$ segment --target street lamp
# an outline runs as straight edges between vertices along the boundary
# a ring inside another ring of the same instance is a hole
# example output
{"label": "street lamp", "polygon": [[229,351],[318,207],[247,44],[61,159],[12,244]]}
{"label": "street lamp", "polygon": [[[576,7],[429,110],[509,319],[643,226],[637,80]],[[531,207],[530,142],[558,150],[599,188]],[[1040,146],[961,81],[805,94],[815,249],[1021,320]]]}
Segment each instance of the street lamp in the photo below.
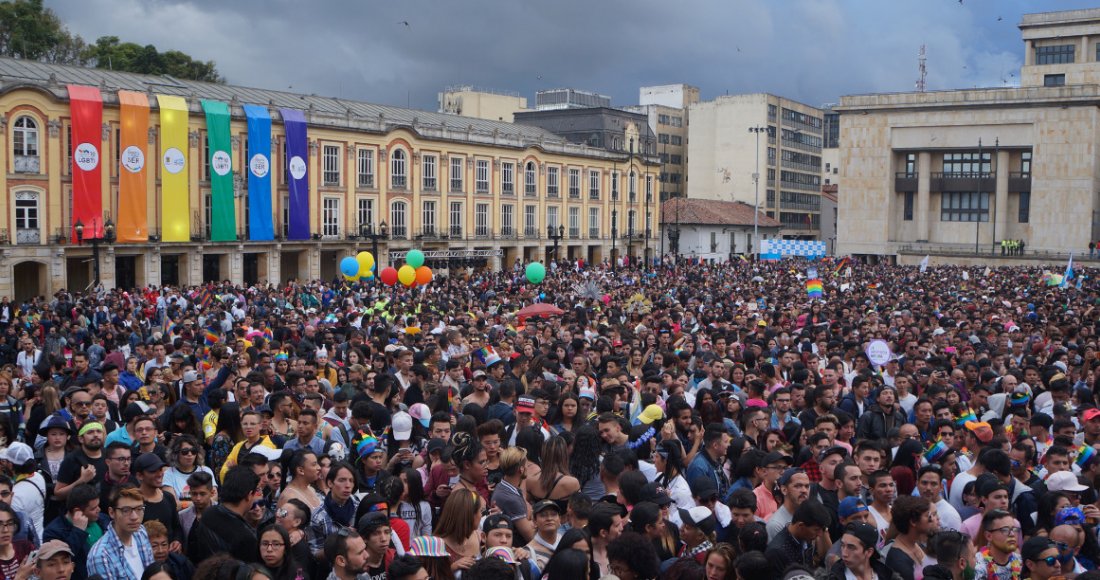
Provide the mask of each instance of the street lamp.
{"label": "street lamp", "polygon": [[378,273],[382,268],[382,263],[381,256],[378,252],[378,239],[388,239],[387,225],[383,220],[379,225],[379,232],[375,232],[372,225],[368,223],[364,223],[360,225],[360,236],[366,239],[370,239],[372,243],[372,251],[375,257]]}
{"label": "street lamp", "polygon": [[[99,244],[103,242],[111,243],[115,241],[114,225],[109,218],[104,224],[102,236],[87,238],[84,237],[84,224],[78,219],[74,227],[79,245],[86,241],[92,243],[93,259],[93,287],[99,288],[100,282],[100,267]],[[93,220],[93,233],[95,229]]]}
{"label": "street lamp", "polygon": [[618,236],[617,221],[617,209],[612,209],[612,216],[611,228],[612,248],[611,254],[612,260],[612,274],[616,273],[616,264],[617,260],[616,247],[616,241]]}
{"label": "street lamp", "polygon": [[547,238],[553,241],[553,251],[554,261],[559,260],[558,249],[559,240],[563,239],[565,229],[562,223],[557,229],[555,234],[555,228],[551,225],[547,225]]}
{"label": "street lamp", "polygon": [[755,148],[756,162],[752,176],[755,192],[754,219],[754,229],[753,244],[754,260],[759,262],[759,253],[758,249],[759,245],[758,222],[759,212],[759,138],[760,134],[768,131],[768,127],[763,126],[748,127],[749,132],[755,134],[756,140]]}

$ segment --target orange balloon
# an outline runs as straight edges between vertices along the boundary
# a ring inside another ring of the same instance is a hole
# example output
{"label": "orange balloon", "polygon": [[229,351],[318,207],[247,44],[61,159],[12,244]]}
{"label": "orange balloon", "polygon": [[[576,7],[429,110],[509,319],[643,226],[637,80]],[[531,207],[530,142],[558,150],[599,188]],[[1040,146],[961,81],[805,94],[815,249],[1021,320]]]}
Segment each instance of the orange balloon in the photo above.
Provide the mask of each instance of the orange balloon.
{"label": "orange balloon", "polygon": [[418,285],[426,285],[431,281],[433,277],[433,273],[431,269],[427,266],[421,266],[416,269],[416,276],[415,280]]}

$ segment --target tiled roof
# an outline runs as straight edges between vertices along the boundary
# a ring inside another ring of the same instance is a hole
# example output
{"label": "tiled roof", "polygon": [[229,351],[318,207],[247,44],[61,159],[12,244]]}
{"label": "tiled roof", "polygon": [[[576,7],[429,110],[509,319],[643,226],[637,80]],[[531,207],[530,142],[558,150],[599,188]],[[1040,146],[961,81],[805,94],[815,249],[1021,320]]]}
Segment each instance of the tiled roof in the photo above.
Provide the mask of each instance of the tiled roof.
{"label": "tiled roof", "polygon": [[[674,198],[661,203],[661,224],[671,223],[732,226],[754,226],[754,207],[742,202],[683,198]],[[758,222],[759,227],[774,228],[781,228],[781,223],[762,212],[758,212]]]}

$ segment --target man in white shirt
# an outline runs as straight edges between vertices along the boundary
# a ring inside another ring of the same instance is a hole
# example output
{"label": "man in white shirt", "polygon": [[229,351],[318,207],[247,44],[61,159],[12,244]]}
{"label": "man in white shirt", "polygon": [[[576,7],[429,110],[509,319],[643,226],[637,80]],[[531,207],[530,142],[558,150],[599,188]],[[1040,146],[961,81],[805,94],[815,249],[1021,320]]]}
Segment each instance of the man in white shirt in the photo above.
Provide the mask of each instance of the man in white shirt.
{"label": "man in white shirt", "polygon": [[22,348],[17,357],[16,363],[18,368],[21,372],[21,378],[25,380],[30,380],[34,367],[38,364],[41,354],[41,350],[36,349],[33,341],[28,338],[24,338],[22,344]]}
{"label": "man in white shirt", "polygon": [[942,529],[961,530],[962,522],[960,514],[943,496],[943,476],[942,469],[937,466],[929,465],[919,469],[917,485],[917,490],[920,496],[932,502],[937,511]]}
{"label": "man in white shirt", "polygon": [[6,463],[5,467],[15,473],[17,481],[13,487],[11,505],[14,510],[33,522],[39,544],[42,540],[42,533],[44,529],[43,521],[46,485],[43,475],[37,471],[33,451],[30,446],[20,442],[12,442],[0,455],[0,462]]}

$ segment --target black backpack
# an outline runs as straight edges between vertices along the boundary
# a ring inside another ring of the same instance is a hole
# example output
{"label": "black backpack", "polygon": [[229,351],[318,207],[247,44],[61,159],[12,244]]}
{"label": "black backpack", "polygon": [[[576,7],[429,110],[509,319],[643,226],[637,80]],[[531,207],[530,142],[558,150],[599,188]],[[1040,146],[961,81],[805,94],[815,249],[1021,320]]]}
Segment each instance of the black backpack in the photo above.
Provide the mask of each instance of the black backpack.
{"label": "black backpack", "polygon": [[204,524],[202,519],[198,517],[192,525],[187,540],[187,557],[192,562],[201,562],[208,558],[220,553],[226,553],[230,551],[230,546],[216,533]]}

